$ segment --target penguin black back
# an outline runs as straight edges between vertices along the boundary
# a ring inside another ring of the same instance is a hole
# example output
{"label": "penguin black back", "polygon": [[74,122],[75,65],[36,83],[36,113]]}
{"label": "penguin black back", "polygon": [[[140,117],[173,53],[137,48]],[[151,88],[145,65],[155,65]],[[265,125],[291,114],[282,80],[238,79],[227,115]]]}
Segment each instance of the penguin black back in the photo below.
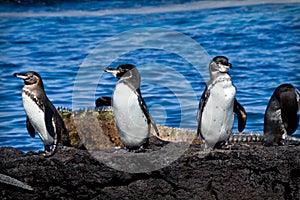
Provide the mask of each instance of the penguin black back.
{"label": "penguin black back", "polygon": [[293,85],[289,84],[283,84],[276,88],[269,101],[266,110],[264,118],[264,135],[266,144],[275,143],[280,144],[286,137],[286,135],[290,135],[294,133],[298,127],[299,121],[299,117],[297,113],[299,109],[299,93]]}

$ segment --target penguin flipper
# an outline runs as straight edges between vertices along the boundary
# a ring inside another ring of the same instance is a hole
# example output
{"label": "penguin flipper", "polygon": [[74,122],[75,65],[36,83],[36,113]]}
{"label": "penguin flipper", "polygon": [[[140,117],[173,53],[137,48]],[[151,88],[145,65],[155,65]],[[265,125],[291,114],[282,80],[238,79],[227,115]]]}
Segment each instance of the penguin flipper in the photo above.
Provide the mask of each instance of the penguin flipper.
{"label": "penguin flipper", "polygon": [[137,89],[136,93],[138,97],[139,103],[143,112],[147,118],[149,121],[150,119],[150,122],[154,129],[157,135],[158,136],[159,136],[159,132],[155,122],[154,121],[151,115],[148,110],[145,102],[141,95],[140,91],[141,90]]}
{"label": "penguin flipper", "polygon": [[26,120],[26,124],[27,130],[30,136],[34,138],[35,136],[35,130],[30,121],[27,115]]}
{"label": "penguin flipper", "polygon": [[203,135],[201,133],[201,129],[202,113],[204,108],[207,102],[208,97],[210,96],[210,92],[208,90],[206,85],[204,92],[202,94],[199,104],[199,106],[197,114],[198,127],[197,130],[197,135],[199,138],[199,134],[203,140],[204,139]]}
{"label": "penguin flipper", "polygon": [[53,137],[55,137],[55,133],[53,125],[53,119],[52,121],[54,113],[50,106],[45,105],[44,108],[45,117],[44,121],[45,119],[46,128],[49,134]]}
{"label": "penguin flipper", "polygon": [[234,100],[234,114],[235,112],[238,118],[238,131],[241,132],[243,131],[246,125],[246,119],[247,117],[246,112],[243,106],[238,102],[236,98]]}
{"label": "penguin flipper", "polygon": [[96,107],[109,106],[113,105],[112,104],[112,99],[111,97],[107,97],[103,96],[105,97],[100,97],[95,101]]}

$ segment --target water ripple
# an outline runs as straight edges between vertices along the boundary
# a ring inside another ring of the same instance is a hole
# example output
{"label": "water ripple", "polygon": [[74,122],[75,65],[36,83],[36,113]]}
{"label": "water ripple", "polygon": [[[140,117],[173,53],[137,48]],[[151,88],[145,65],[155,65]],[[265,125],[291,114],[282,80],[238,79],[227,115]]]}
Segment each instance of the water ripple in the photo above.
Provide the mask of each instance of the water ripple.
{"label": "water ripple", "polygon": [[[180,32],[196,40],[211,56],[224,55],[228,57],[233,66],[230,72],[234,83],[237,88],[237,98],[244,106],[248,114],[247,131],[263,132],[263,118],[267,103],[275,88],[282,83],[291,83],[300,90],[299,68],[300,58],[300,4],[292,4],[300,1],[272,1],[273,4],[261,4],[257,1],[231,1],[229,5],[219,1],[215,2],[207,1],[174,4],[174,1],[167,1],[162,6],[158,6],[154,3],[129,3],[101,1],[89,1],[78,3],[68,3],[43,6],[30,5],[24,6],[0,3],[0,44],[1,48],[0,63],[0,95],[1,99],[0,108],[0,146],[10,145],[25,151],[42,149],[43,145],[38,137],[33,139],[27,134],[25,124],[25,115],[22,105],[21,95],[22,81],[11,75],[15,72],[37,71],[43,78],[47,95],[51,99],[55,106],[64,106],[72,108],[72,96],[77,73],[87,56],[101,43],[111,37],[134,28],[153,27],[162,27]],[[142,75],[142,94],[153,116],[158,123],[180,127],[183,123],[186,128],[197,128],[196,115],[199,100],[205,86],[205,81],[192,67],[186,60],[175,54],[158,49],[140,49],[133,52],[129,52],[111,63],[112,68],[125,61],[137,65]],[[86,74],[85,80],[97,80],[93,100],[100,96],[111,96],[117,80],[108,73],[103,73],[104,66],[93,69],[93,75]],[[182,44],[181,53],[197,57],[187,44]],[[162,36],[161,45],[167,46],[167,41],[178,37],[170,34]],[[133,42],[125,38],[123,43],[119,45],[120,50]],[[83,105],[90,100],[86,96],[78,97]],[[200,74],[208,74],[208,67],[206,63]],[[99,59],[92,64],[101,66],[103,60]],[[176,82],[178,79],[188,81],[186,85]],[[89,108],[94,106],[94,102],[88,102]],[[175,73],[163,69],[173,69]],[[112,48],[108,42],[107,49]],[[138,45],[142,41],[135,41]],[[299,127],[296,134],[300,134]],[[235,121],[234,131],[237,126]],[[192,90],[186,88],[191,86]]]}

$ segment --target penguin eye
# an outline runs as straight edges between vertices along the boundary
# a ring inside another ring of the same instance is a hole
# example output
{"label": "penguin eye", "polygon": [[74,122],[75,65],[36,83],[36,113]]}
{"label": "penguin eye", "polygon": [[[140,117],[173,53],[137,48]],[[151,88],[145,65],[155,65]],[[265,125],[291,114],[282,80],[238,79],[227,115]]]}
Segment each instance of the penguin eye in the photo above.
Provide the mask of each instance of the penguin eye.
{"label": "penguin eye", "polygon": [[216,62],[216,64],[219,68],[220,66],[221,65],[223,64],[220,62]]}

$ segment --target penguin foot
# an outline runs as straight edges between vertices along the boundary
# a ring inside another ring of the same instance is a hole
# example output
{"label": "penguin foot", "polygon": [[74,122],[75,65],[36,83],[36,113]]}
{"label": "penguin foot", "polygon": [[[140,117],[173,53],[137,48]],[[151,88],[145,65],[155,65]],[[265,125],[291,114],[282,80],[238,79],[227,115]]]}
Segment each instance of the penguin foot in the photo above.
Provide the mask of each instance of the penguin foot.
{"label": "penguin foot", "polygon": [[144,145],[137,147],[129,147],[125,146],[122,148],[128,152],[137,153],[141,153],[146,151]]}
{"label": "penguin foot", "polygon": [[50,145],[45,145],[45,148],[43,149],[45,149],[43,153],[41,154],[46,158],[53,156],[56,152],[58,145],[56,144],[54,144],[52,148],[53,149],[50,149]]}
{"label": "penguin foot", "polygon": [[289,146],[289,142],[286,138],[282,138],[284,139],[281,139],[278,143],[279,146]]}
{"label": "penguin foot", "polygon": [[213,150],[212,148],[207,146],[204,144],[203,146],[202,144],[200,151],[198,153],[198,157],[202,159],[212,156],[212,150]]}
{"label": "penguin foot", "polygon": [[222,149],[229,150],[250,150],[251,148],[252,147],[248,144],[242,143],[226,143],[222,148]]}
{"label": "penguin foot", "polygon": [[41,154],[45,157],[43,158],[47,158],[53,156],[55,153],[55,151],[45,151]]}
{"label": "penguin foot", "polygon": [[214,156],[213,155],[213,152],[209,150],[205,150],[207,151],[202,151],[198,152],[198,156],[200,159],[204,159],[210,157]]}

